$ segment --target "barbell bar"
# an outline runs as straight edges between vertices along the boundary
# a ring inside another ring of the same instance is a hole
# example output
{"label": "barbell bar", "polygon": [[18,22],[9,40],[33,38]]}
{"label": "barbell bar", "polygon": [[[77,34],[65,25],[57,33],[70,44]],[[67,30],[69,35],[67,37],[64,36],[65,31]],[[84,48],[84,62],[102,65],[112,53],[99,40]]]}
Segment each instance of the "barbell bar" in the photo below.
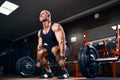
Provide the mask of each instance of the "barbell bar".
{"label": "barbell bar", "polygon": [[[36,68],[35,62],[31,59],[33,58],[27,57],[23,57],[19,59],[16,64],[16,69],[17,73],[21,75],[22,76],[26,76],[24,77],[29,76],[32,74],[33,74],[34,70],[35,72],[35,66]],[[52,66],[50,67],[55,66],[59,66],[59,64],[55,63],[57,64],[51,63],[47,64],[42,64],[41,67],[43,67],[47,65]],[[78,61],[67,61],[69,62],[65,62],[65,64],[69,64],[78,63]]]}
{"label": "barbell bar", "polygon": [[[86,77],[91,78],[96,77],[99,71],[99,66],[100,64],[98,63],[102,62],[106,62],[117,61],[119,60],[119,57],[105,58],[99,58],[97,51],[94,46],[88,45],[90,46],[85,46],[81,48],[78,54],[78,61],[67,61],[65,62],[66,66],[68,64],[73,64],[78,63],[78,66],[82,74]],[[33,74],[34,70],[35,72],[35,67],[36,67],[35,63],[32,58],[28,57],[23,57],[19,59],[16,64],[16,68],[17,72],[23,76],[28,76],[32,74]],[[50,64],[46,64],[40,65],[44,67],[46,65],[55,66],[59,66],[59,64],[49,63]]]}
{"label": "barbell bar", "polygon": [[[93,59],[93,61],[98,62],[112,62],[110,61],[114,62],[112,61],[118,61],[119,59],[119,57],[114,57],[110,58],[103,58]],[[79,62],[77,61],[67,61],[65,62],[66,66],[68,64],[74,64]],[[43,66],[47,65],[54,66],[59,66],[59,64],[50,63],[48,64],[43,64]]]}

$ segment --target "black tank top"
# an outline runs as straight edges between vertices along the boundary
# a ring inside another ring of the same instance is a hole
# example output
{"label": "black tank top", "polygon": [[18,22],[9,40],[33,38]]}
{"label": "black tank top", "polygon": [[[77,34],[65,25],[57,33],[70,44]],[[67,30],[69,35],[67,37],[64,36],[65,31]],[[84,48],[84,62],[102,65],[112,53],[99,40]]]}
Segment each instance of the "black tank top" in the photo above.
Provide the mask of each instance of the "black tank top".
{"label": "black tank top", "polygon": [[43,39],[43,43],[47,44],[46,48],[51,51],[51,48],[54,46],[58,45],[58,42],[53,31],[52,32],[52,27],[50,27],[50,29],[48,33],[46,34],[43,33],[43,28],[41,31],[41,38]]}

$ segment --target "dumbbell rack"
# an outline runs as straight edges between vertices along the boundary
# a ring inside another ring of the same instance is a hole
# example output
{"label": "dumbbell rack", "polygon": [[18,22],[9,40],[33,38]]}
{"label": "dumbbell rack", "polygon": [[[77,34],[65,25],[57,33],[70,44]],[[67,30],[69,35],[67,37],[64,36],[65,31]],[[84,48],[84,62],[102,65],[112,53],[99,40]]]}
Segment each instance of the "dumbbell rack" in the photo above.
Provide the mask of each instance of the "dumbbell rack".
{"label": "dumbbell rack", "polygon": [[[113,58],[112,59],[115,59],[116,61],[110,62],[112,64],[112,72],[114,73],[112,74],[115,79],[117,77],[117,70],[116,70],[117,69],[117,65],[116,62],[119,62],[118,59],[120,57],[120,46],[119,45],[120,45],[119,39],[120,40],[120,36],[119,36],[119,29],[118,29],[118,24],[116,24],[116,49],[112,50],[112,56]],[[105,40],[103,41],[103,45],[104,45],[104,50],[101,51],[100,52],[102,52],[104,54],[104,57],[109,57],[108,52],[110,51],[107,49],[107,44]],[[80,74],[78,70],[80,70],[78,69],[78,64],[75,64],[75,75],[77,78],[78,76],[84,76],[81,73]],[[88,42],[88,32],[85,33],[85,38],[84,38],[84,46],[86,46],[89,45],[89,42]],[[109,58],[105,58],[105,59],[109,59]],[[115,56],[118,56],[118,57],[115,57]],[[99,51],[98,51],[99,52]],[[110,58],[111,59],[111,58]],[[103,60],[104,61],[104,60]]]}

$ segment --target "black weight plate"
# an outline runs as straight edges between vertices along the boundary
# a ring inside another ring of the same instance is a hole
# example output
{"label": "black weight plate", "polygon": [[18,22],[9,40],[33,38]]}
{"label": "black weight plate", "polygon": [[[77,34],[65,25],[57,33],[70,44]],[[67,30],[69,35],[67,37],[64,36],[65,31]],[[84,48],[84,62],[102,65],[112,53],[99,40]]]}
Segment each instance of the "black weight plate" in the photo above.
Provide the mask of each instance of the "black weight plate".
{"label": "black weight plate", "polygon": [[78,62],[79,68],[81,71],[81,72],[85,77],[92,78],[96,77],[99,71],[99,63],[95,62],[95,58],[96,60],[98,58],[98,54],[96,50],[93,46],[89,45],[90,46],[85,46],[81,48],[79,53],[78,54]]}
{"label": "black weight plate", "polygon": [[35,69],[35,64],[33,60],[31,59],[33,58],[27,57],[22,57],[19,59],[18,60],[16,64],[16,69],[17,73],[23,76],[30,76],[32,73],[33,75],[33,73]]}

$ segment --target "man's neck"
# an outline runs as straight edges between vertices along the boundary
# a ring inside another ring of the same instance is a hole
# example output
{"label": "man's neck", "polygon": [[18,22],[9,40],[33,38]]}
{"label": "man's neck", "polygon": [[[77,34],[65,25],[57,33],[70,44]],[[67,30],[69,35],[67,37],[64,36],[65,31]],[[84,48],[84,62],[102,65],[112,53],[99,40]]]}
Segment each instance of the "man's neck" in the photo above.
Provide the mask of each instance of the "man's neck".
{"label": "man's neck", "polygon": [[47,21],[46,21],[44,23],[43,21],[43,26],[44,30],[45,28],[49,28],[51,26],[51,22]]}

